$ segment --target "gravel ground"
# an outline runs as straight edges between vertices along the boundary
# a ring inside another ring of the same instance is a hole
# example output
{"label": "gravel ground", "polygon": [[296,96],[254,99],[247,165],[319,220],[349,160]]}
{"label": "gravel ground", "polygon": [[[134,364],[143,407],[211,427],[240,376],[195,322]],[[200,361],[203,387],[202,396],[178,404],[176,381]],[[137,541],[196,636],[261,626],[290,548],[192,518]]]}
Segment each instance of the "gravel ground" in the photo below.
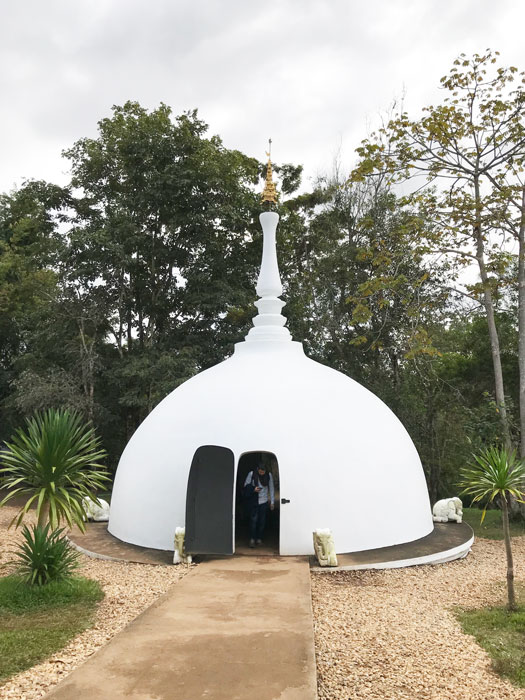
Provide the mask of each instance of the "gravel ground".
{"label": "gravel ground", "polygon": [[[505,559],[503,543],[479,539],[466,559],[445,565],[416,567],[400,570],[311,574],[319,693],[319,700],[476,700],[525,700],[525,690],[515,688],[492,672],[489,658],[471,637],[464,635],[452,612],[453,607],[476,607],[501,604],[505,599]],[[82,556],[82,575],[99,580],[105,592],[94,626],[77,637],[65,648],[43,663],[14,677],[0,688],[0,699],[33,700],[41,697],[152,603],[187,572],[187,568],[106,562]],[[0,510],[0,565],[10,559],[9,550],[21,535],[6,528],[16,510],[7,506]],[[513,540],[518,583],[525,582],[525,536]]]}
{"label": "gravel ground", "polygon": [[[525,699],[525,690],[516,688],[492,672],[488,655],[476,644],[474,638],[464,634],[452,611],[456,607],[474,608],[486,605],[500,605],[506,601],[504,542],[479,539],[466,559],[447,564],[386,571],[312,573],[312,584],[319,694],[320,700],[459,700],[484,700]],[[512,540],[518,584],[525,582],[525,536]]]}
{"label": "gravel ground", "polygon": [[[82,567],[78,574],[99,581],[106,595],[98,609],[94,626],[73,639],[67,646],[44,662],[16,676],[0,687],[0,699],[33,700],[41,697],[68,674],[96,651],[164,593],[188,571],[188,566],[153,566],[141,564],[131,564],[97,560],[81,555]],[[12,559],[9,551],[20,537],[20,531],[7,530],[7,526],[17,509],[6,505],[0,511],[0,565]]]}

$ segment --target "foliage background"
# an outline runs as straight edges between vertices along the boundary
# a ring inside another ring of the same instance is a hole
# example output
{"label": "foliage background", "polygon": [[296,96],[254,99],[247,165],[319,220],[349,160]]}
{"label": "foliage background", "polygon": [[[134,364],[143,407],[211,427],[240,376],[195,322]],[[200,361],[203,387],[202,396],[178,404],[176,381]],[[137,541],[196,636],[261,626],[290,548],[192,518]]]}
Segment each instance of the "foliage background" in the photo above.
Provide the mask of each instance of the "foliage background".
{"label": "foliage background", "polygon": [[[227,357],[250,328],[262,240],[258,222],[260,181],[265,165],[239,152],[226,149],[218,136],[211,136],[196,110],[175,117],[166,104],[149,111],[130,101],[99,122],[97,139],[81,139],[63,154],[71,165],[71,180],[67,188],[33,180],[0,197],[0,440],[5,441],[34,409],[73,407],[94,423],[109,454],[109,469],[115,470],[122,449],[140,422],[164,396],[189,377]],[[289,328],[311,357],[348,374],[382,398],[405,424],[421,455],[432,499],[454,493],[459,470],[478,448],[502,441],[486,321],[479,305],[453,292],[449,261],[432,255],[422,243],[437,224],[424,208],[402,202],[380,177],[349,185],[336,162],[331,173],[305,188],[300,164],[275,164],[281,195],[278,247]],[[495,296],[508,415],[516,439],[518,421],[517,294],[511,282]]]}

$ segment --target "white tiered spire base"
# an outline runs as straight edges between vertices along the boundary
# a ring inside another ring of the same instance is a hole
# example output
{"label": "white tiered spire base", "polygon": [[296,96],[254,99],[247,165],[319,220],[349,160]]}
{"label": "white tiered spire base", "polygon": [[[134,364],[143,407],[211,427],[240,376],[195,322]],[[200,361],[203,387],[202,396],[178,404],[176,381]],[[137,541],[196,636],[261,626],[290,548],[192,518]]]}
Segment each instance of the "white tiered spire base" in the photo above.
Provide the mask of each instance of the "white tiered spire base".
{"label": "white tiered spire base", "polygon": [[259,216],[263,232],[263,251],[261,268],[256,289],[260,298],[254,303],[259,312],[253,319],[254,326],[245,338],[247,342],[260,341],[291,341],[290,331],[285,327],[286,319],[281,313],[285,303],[279,298],[283,290],[279,273],[276,248],[276,230],[279,219],[277,212],[264,212]]}

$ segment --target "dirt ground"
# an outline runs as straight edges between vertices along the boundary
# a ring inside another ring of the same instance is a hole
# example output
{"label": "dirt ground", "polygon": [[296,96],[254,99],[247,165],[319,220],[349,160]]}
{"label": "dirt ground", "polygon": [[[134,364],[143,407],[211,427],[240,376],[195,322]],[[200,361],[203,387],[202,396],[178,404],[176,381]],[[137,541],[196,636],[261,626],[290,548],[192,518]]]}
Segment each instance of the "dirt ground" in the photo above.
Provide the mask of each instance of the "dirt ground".
{"label": "dirt ground", "polygon": [[[505,599],[505,556],[502,542],[477,540],[467,559],[443,565],[385,571],[312,573],[312,597],[314,616],[319,696],[320,700],[479,700],[525,700],[525,690],[515,688],[492,672],[489,658],[470,636],[464,635],[452,612],[454,608],[501,604]],[[66,647],[41,664],[14,677],[0,688],[0,699],[37,700],[151,604],[186,573],[185,568],[109,562],[83,557],[82,575],[99,580],[106,594],[98,611],[94,627],[81,634]],[[16,509],[4,506],[0,511],[0,565],[11,558],[9,551],[20,534],[6,528]],[[525,584],[525,537],[514,538],[515,567],[518,584]]]}
{"label": "dirt ground", "polygon": [[[452,611],[458,607],[473,608],[504,603],[506,599],[505,577],[506,569],[503,542],[479,539],[475,543],[472,551],[465,559],[446,564],[385,571],[345,572],[312,574],[312,591],[315,627],[319,699],[324,700],[482,700],[525,699],[525,691],[498,677],[491,669],[489,656],[477,645],[474,638],[463,633]],[[522,588],[525,580],[525,536],[513,539],[516,577]]]}

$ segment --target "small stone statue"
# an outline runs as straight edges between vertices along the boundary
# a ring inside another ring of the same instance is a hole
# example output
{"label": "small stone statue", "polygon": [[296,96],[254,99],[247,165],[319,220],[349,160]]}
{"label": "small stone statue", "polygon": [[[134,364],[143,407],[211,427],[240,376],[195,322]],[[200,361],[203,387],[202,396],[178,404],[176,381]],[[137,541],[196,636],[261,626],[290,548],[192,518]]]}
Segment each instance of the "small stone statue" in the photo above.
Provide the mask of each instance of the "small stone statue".
{"label": "small stone statue", "polygon": [[461,523],[463,514],[462,501],[456,497],[443,499],[435,503],[433,507],[433,522],[441,522],[456,521],[457,523]]}
{"label": "small stone statue", "polygon": [[98,499],[98,504],[92,498],[84,497],[82,500],[82,505],[85,515],[84,520],[91,520],[97,522],[109,521],[110,506],[108,502],[103,499]]}
{"label": "small stone statue", "polygon": [[337,566],[338,564],[333,537],[330,529],[317,529],[313,534],[314,551],[320,565],[321,566]]}
{"label": "small stone statue", "polygon": [[175,545],[173,563],[175,564],[184,563],[189,564],[192,562],[192,558],[190,554],[186,554],[184,545],[185,531],[185,527],[177,527],[175,532],[174,547]]}

